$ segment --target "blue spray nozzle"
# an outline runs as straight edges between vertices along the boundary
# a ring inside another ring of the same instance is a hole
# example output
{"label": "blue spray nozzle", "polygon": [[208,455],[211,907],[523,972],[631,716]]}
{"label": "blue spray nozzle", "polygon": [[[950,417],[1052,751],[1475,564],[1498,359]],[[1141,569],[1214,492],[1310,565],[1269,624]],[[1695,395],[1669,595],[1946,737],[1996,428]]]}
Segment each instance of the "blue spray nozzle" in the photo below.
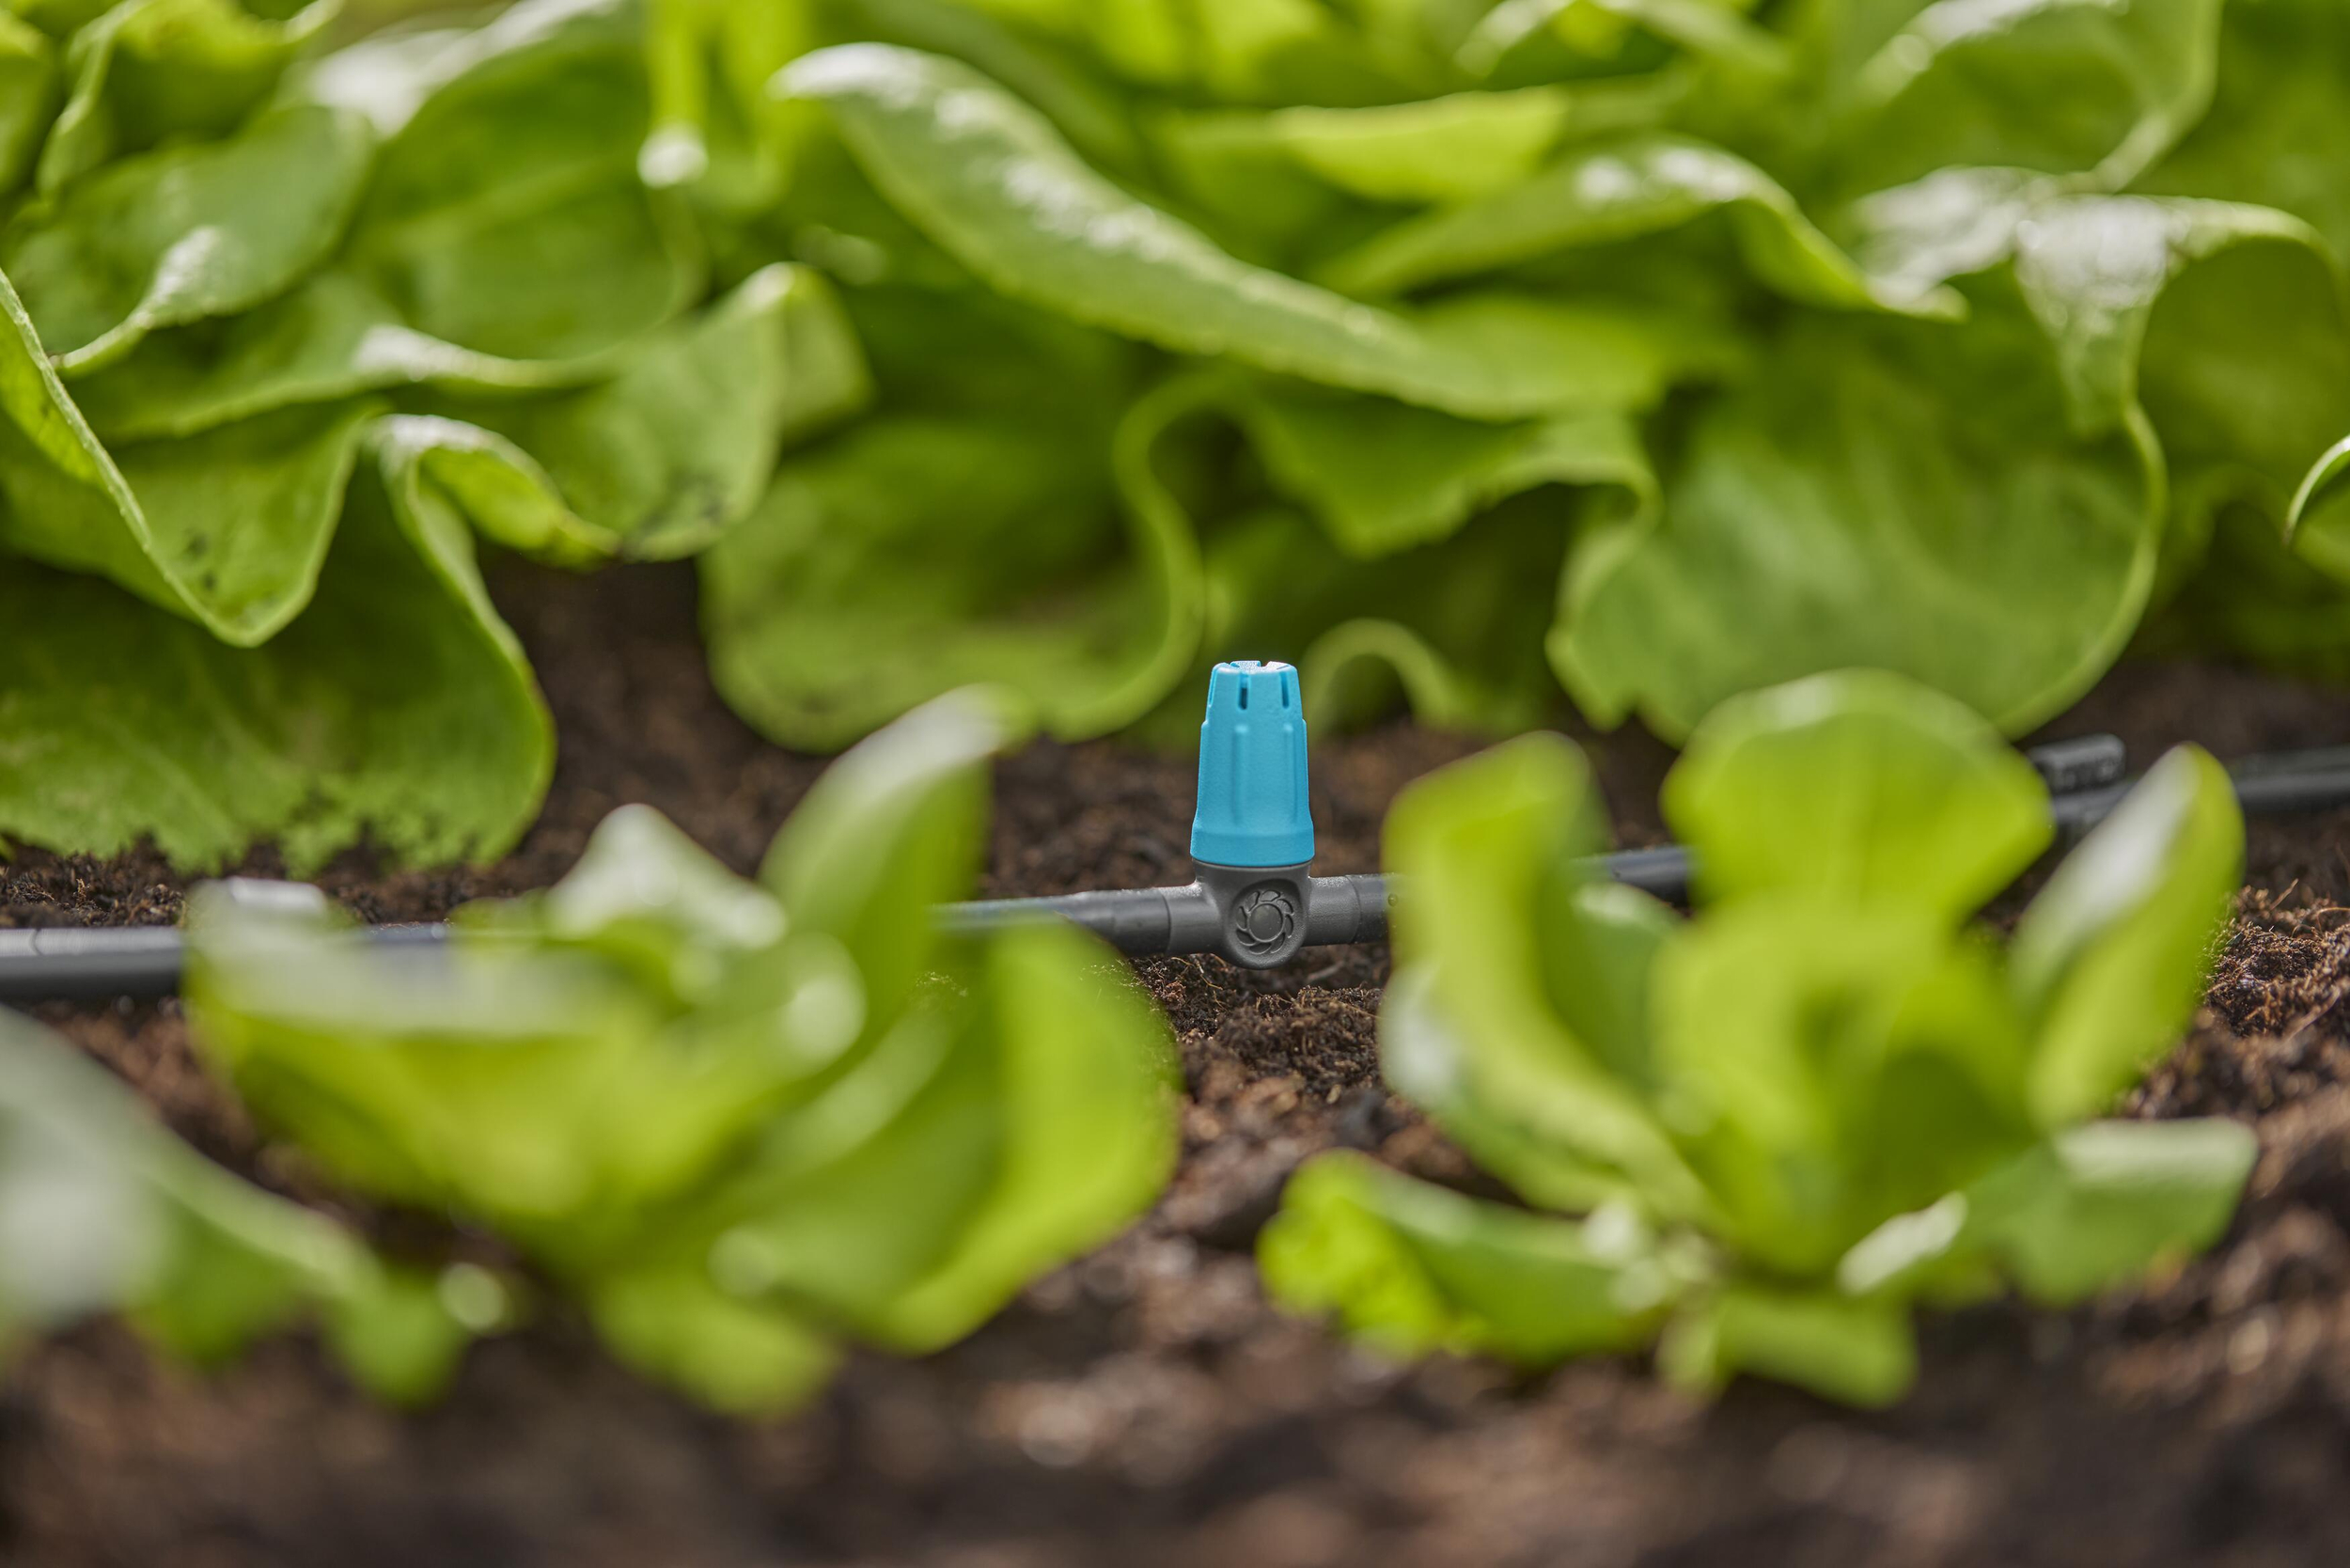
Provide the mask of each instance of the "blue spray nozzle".
{"label": "blue spray nozzle", "polygon": [[1289,664],[1240,661],[1217,664],[1212,674],[1199,749],[1198,799],[1191,841],[1192,858],[1213,865],[1250,868],[1300,866],[1311,860],[1315,849],[1309,801],[1306,727],[1297,671]]}

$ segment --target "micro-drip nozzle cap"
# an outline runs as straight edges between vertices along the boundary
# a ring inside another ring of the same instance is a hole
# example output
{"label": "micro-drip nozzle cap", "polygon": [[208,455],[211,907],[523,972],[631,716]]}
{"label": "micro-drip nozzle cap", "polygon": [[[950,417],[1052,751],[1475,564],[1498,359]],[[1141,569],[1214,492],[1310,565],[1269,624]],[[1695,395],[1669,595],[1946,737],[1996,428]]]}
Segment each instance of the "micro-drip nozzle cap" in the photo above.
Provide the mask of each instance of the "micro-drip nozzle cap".
{"label": "micro-drip nozzle cap", "polygon": [[1213,671],[1199,745],[1198,799],[1191,841],[1192,858],[1214,865],[1251,868],[1290,867],[1310,862],[1315,850],[1308,792],[1307,734],[1297,671],[1287,664],[1241,661],[1218,664]]}

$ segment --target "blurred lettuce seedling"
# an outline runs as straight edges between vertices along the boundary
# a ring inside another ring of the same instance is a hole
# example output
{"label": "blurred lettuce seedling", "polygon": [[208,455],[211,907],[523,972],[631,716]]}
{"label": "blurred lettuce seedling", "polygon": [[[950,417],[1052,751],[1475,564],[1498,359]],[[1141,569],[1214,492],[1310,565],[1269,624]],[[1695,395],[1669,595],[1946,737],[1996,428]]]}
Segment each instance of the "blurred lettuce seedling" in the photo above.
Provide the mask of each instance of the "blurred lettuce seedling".
{"label": "blurred lettuce seedling", "polygon": [[158,1346],[201,1366],[224,1361],[261,1334],[312,1321],[353,1378],[383,1398],[408,1403],[437,1394],[471,1337],[497,1326],[508,1313],[506,1287],[482,1268],[462,1263],[432,1276],[389,1266],[337,1222],[255,1187],[210,1162],[156,1124],[133,1093],[70,1046],[22,1016],[0,1010],[0,1350],[98,1314],[120,1313]]}
{"label": "blurred lettuce seedling", "polygon": [[617,1356],[724,1409],[777,1408],[818,1387],[847,1339],[914,1354],[961,1338],[1037,1274],[1104,1240],[1152,1202],[1172,1168],[1176,1139],[1173,1046],[1165,1024],[1104,946],[1057,923],[969,941],[936,935],[931,907],[969,893],[984,838],[989,759],[1018,729],[993,698],[966,691],[930,703],[844,756],[778,834],[758,883],[737,878],[650,808],[625,808],[605,820],[572,873],[545,892],[462,910],[446,949],[402,951],[370,944],[322,908],[211,893],[196,902],[187,997],[200,1043],[266,1121],[359,1189],[491,1225],[578,1297]]}
{"label": "blurred lettuce seedling", "polygon": [[1584,759],[1553,736],[1513,741],[1424,780],[1398,803],[1387,827],[1388,869],[1404,881],[1380,1045],[1386,1078],[1531,1207],[1516,1208],[1418,1182],[1350,1153],[1325,1156],[1300,1171],[1260,1247],[1275,1294],[1393,1353],[1482,1352],[1530,1364],[1653,1345],[1666,1376],[1703,1390],[1747,1371],[1863,1405],[1896,1400],[1915,1376],[1911,1304],[1966,1300],[2012,1284],[2035,1302],[2065,1305],[2210,1245],[2227,1225],[2256,1152],[2250,1132],[2228,1121],[2098,1121],[2186,1027],[2240,876],[2242,821],[2225,772],[2191,746],[2169,753],[2054,873],[2003,946],[1974,914],[2044,851],[2052,832],[2044,786],[1991,727],[1953,700],[1887,672],[1833,672],[1724,704],[1699,729],[1663,793],[1668,820],[1696,855],[1700,911],[1692,919],[1588,870],[1603,824]]}

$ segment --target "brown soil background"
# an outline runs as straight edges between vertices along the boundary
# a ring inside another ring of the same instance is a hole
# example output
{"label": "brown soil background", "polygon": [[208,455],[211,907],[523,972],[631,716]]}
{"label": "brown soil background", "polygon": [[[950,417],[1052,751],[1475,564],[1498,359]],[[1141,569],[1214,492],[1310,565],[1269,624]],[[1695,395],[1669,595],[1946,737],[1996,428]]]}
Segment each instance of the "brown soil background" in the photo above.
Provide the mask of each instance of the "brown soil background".
{"label": "brown soil background", "polygon": [[[1266,977],[1191,959],[1139,965],[1180,1034],[1189,1090],[1183,1169],[1158,1210],[1115,1245],[1042,1280],[968,1342],[916,1363],[861,1356],[815,1407],[772,1423],[716,1419],[619,1372],[560,1313],[473,1353],[450,1399],[420,1416],[387,1414],[351,1391],[306,1341],[284,1340],[211,1378],[155,1362],[119,1327],[89,1327],[23,1356],[0,1390],[0,1561],[46,1567],[731,1568],[802,1562],[1004,1568],[1063,1564],[1767,1565],[2296,1564],[2350,1561],[2350,813],[2256,823],[2243,910],[2196,1030],[2134,1102],[2139,1115],[2230,1114],[2257,1127],[2264,1152],[2226,1244],[2171,1278],[2064,1315],[1995,1306],[1925,1319],[1920,1387],[1895,1411],[1862,1416],[1772,1387],[1743,1383],[1709,1407],[1660,1389],[1636,1362],[1590,1361],[1529,1380],[1472,1361],[1384,1366],[1269,1309],[1257,1290],[1248,1249],[1288,1171],[1311,1152],[1345,1144],[1435,1177],[1465,1178],[1460,1156],[1379,1086],[1373,1041],[1384,950],[1327,949]],[[765,746],[717,703],[700,663],[690,572],[635,568],[581,580],[504,566],[493,586],[536,661],[561,729],[562,758],[545,817],[512,857],[488,870],[384,874],[353,855],[324,880],[369,918],[415,918],[558,877],[611,807],[645,800],[745,870],[822,764]],[[1188,760],[1103,745],[1042,745],[1003,764],[990,892],[1142,885],[1180,876],[1192,786]],[[2222,755],[2350,740],[2350,697],[2201,666],[2129,666],[2049,732],[2120,731],[2138,762],[2190,738]],[[212,1154],[280,1188],[339,1206],[203,1076],[172,1006],[44,1010],[44,1018],[136,1085],[167,1121]],[[1473,745],[1402,726],[1320,748],[1316,782],[1324,871],[1373,870],[1379,820],[1399,787]],[[151,855],[69,861],[30,852],[0,866],[0,924],[158,922],[176,915],[182,883]],[[1600,742],[1596,757],[1625,842],[1653,841],[1664,749],[1636,735]]]}

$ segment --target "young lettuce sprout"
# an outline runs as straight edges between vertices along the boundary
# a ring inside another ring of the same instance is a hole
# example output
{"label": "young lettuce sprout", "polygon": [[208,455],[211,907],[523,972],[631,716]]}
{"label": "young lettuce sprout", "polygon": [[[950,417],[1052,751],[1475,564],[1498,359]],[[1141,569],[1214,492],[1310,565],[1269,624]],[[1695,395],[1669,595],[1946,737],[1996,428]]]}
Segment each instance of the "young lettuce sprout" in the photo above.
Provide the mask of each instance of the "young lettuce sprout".
{"label": "young lettuce sprout", "polygon": [[625,808],[605,820],[573,872],[547,892],[463,910],[445,949],[370,944],[319,906],[288,909],[219,892],[197,901],[186,996],[200,1042],[266,1120],[357,1188],[492,1225],[579,1297],[616,1355],[723,1409],[775,1409],[818,1387],[846,1339],[918,1353],[965,1335],[1035,1275],[1104,1240],[1151,1203],[1172,1170],[1176,1078],[1169,1031],[1104,946],[1072,928],[1049,924],[967,941],[935,934],[931,906],[968,894],[986,830],[987,762],[1014,729],[991,698],[967,691],[938,699],[860,745],[825,774],[776,839],[757,885],[739,880],[650,808]]}
{"label": "young lettuce sprout", "polygon": [[1664,790],[1666,816],[1697,856],[1699,915],[1690,920],[1584,868],[1604,829],[1584,759],[1555,736],[1521,738],[1431,776],[1399,800],[1386,829],[1386,859],[1407,888],[1394,925],[1398,967],[1380,1023],[1386,1077],[1532,1208],[1478,1200],[1345,1153],[1322,1157],[1296,1175],[1260,1250],[1274,1294],[1395,1354],[1483,1352],[1528,1364],[1654,1344],[1665,1375],[1702,1391],[1747,1371],[1862,1405],[1896,1400],[1916,1375],[1911,1304],[1964,1302],[2011,1283],[2034,1301],[2064,1305],[2210,1244],[2226,1226],[2256,1153],[2252,1135],[2233,1122],[2093,1121],[2174,1042],[2190,1018],[2241,872],[2242,822],[2225,773],[2199,749],[2174,749],[2051,877],[2003,949],[1973,914],[2040,855],[2052,835],[2044,786],[1991,728],[1955,701],[1894,675],[1855,670],[1820,676],[1723,704],[1697,731]]}
{"label": "young lettuce sprout", "polygon": [[119,1312],[161,1347],[199,1365],[222,1361],[259,1335],[312,1316],[353,1378],[386,1399],[408,1403],[437,1393],[470,1335],[494,1326],[506,1310],[503,1289],[481,1269],[461,1264],[432,1278],[388,1268],[337,1223],[240,1181],[154,1124],[130,1091],[71,1047],[19,1015],[0,1010],[0,1350],[93,1315]]}

